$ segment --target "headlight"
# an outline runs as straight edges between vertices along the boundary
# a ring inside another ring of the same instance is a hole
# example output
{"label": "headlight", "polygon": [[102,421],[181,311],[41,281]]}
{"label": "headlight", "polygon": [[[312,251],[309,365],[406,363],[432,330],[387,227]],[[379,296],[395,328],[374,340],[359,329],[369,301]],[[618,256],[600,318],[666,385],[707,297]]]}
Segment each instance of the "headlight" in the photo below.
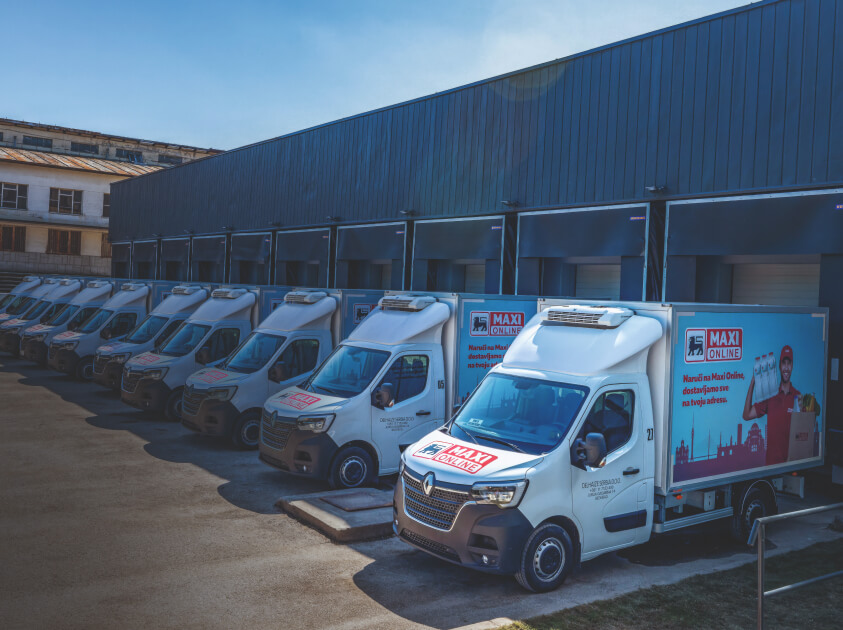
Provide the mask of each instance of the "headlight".
{"label": "headlight", "polygon": [[222,401],[227,401],[231,399],[235,394],[237,390],[237,387],[224,387],[222,388],[215,388],[208,390],[207,397],[211,399]]}
{"label": "headlight", "polygon": [[39,342],[43,342],[46,338],[47,334],[46,333],[43,333],[39,334],[31,335],[30,338],[32,341]]}
{"label": "headlight", "polygon": [[402,454],[399,460],[399,467],[398,474],[400,478],[403,474],[405,466],[404,458],[403,454]]}
{"label": "headlight", "polygon": [[74,341],[70,342],[60,342],[55,345],[57,349],[62,350],[74,350],[78,345],[79,341]]}
{"label": "headlight", "polygon": [[167,368],[159,368],[155,369],[147,370],[142,373],[142,378],[153,380],[159,380],[163,379],[167,372]]}
{"label": "headlight", "polygon": [[326,414],[322,415],[299,416],[297,420],[298,429],[316,432],[326,432],[331,425],[335,417],[335,414]]}
{"label": "headlight", "polygon": [[126,353],[118,354],[112,355],[108,358],[113,361],[119,364],[123,364],[130,358],[130,354]]}
{"label": "headlight", "polygon": [[21,328],[21,326],[17,326],[13,327],[3,328],[4,332],[15,334],[18,334]]}
{"label": "headlight", "polygon": [[523,496],[527,486],[527,480],[509,481],[498,483],[479,483],[472,485],[471,494],[474,500],[480,504],[494,504],[500,507],[513,507],[517,506]]}

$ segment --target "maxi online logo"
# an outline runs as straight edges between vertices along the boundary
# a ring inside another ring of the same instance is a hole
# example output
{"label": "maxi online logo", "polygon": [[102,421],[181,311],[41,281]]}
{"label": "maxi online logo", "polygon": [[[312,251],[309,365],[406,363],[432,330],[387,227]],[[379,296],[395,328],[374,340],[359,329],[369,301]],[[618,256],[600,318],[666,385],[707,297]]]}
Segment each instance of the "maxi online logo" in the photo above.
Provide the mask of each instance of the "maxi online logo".
{"label": "maxi online logo", "polygon": [[692,363],[726,361],[738,361],[742,359],[742,328],[688,328],[685,334],[685,363]]}
{"label": "maxi online logo", "polygon": [[513,337],[518,335],[524,326],[525,316],[523,312],[496,312],[472,311],[470,314],[470,324],[469,331],[471,336],[493,336]]}

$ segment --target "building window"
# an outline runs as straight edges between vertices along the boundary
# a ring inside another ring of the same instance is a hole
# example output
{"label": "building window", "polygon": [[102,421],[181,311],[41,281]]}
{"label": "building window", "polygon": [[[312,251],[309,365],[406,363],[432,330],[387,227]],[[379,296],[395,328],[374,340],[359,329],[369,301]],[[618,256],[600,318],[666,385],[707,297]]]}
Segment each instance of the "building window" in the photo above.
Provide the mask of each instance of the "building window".
{"label": "building window", "polygon": [[183,163],[183,158],[180,156],[176,156],[163,154],[159,154],[158,158],[158,162],[173,165],[179,165]]}
{"label": "building window", "polygon": [[143,152],[117,148],[116,151],[116,157],[121,159],[125,159],[131,162],[138,163],[143,163],[143,158],[142,153]]}
{"label": "building window", "polygon": [[31,136],[23,136],[23,144],[25,145],[37,147],[42,148],[52,149],[53,145],[53,140],[48,138],[35,137]]}
{"label": "building window", "polygon": [[110,193],[104,193],[103,200],[102,217],[110,217]]}
{"label": "building window", "polygon": [[55,213],[81,215],[82,211],[82,191],[56,188],[50,188],[50,195],[49,211]]}
{"label": "building window", "polygon": [[26,227],[5,226],[0,227],[0,251],[8,251],[25,252],[26,231]]}
{"label": "building window", "polygon": [[71,151],[75,152],[91,154],[99,154],[98,146],[94,144],[81,143],[77,142],[71,142]]}
{"label": "building window", "polygon": [[47,254],[60,254],[81,255],[81,232],[79,231],[48,229],[48,235]]}
{"label": "building window", "polygon": [[7,183],[0,183],[0,207],[7,209],[27,210],[27,197],[28,187],[27,185]]}
{"label": "building window", "polygon": [[107,233],[103,233],[101,241],[101,257],[108,258],[112,257],[112,246]]}

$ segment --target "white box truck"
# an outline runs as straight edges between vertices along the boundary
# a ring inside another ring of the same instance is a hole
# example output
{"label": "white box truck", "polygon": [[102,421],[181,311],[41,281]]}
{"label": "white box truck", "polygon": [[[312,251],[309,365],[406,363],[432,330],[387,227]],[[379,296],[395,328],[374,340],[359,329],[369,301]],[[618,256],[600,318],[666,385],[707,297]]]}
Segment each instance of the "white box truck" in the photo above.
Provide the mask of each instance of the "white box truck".
{"label": "white box truck", "polygon": [[128,360],[123,369],[121,384],[121,398],[124,403],[141,410],[162,413],[171,421],[179,420],[184,386],[189,376],[202,367],[220,362],[233,351],[258,322],[259,310],[258,291],[230,287],[212,290],[210,298],[198,307],[166,341],[160,350],[141,353]]}
{"label": "white box truck", "polygon": [[51,318],[43,323],[36,324],[24,330],[21,342],[21,350],[25,358],[40,365],[45,365],[47,361],[49,348],[53,338],[67,331],[74,331],[105,303],[111,296],[114,286],[111,282],[103,280],[87,281],[80,292],[72,298],[67,307],[58,312]]}
{"label": "white box truck", "polygon": [[178,285],[169,289],[168,294],[123,340],[102,345],[97,349],[94,361],[93,380],[98,384],[119,392],[124,364],[133,357],[161,346],[180,325],[208,298],[209,289],[194,285]]}
{"label": "white box truck", "polygon": [[[633,303],[574,303],[562,300],[540,300],[539,309],[508,350],[502,363],[491,370],[450,422],[405,449],[394,497],[394,530],[402,540],[437,557],[483,571],[511,574],[528,590],[545,591],[558,587],[576,563],[622,548],[646,542],[651,535],[717,519],[729,519],[734,533],[744,541],[754,519],[777,511],[775,489],[784,474],[822,464],[827,348],[827,309]],[[760,373],[760,358],[773,352],[775,372]]]}
{"label": "white box truck", "polygon": [[13,310],[13,315],[20,312],[22,308],[21,303],[24,302],[31,291],[42,283],[42,278],[35,276],[25,276],[20,283],[13,288],[9,293],[3,295],[0,299],[0,314],[4,314],[11,309]]}
{"label": "white box truck", "polygon": [[460,400],[498,359],[524,323],[527,313],[535,313],[535,299],[494,296],[458,296],[454,294],[390,294],[379,300],[378,304],[303,385],[286,389],[265,402],[261,424],[260,457],[265,463],[292,474],[326,479],[335,487],[354,487],[374,482],[378,476],[397,472],[401,450],[449,419],[455,400]]}
{"label": "white box truck", "polygon": [[284,302],[259,324],[246,340],[217,367],[203,369],[188,377],[184,390],[181,413],[182,425],[194,431],[206,435],[230,438],[238,448],[254,449],[258,448],[261,412],[268,397],[283,389],[300,383],[305,380],[333,349],[340,335],[341,296],[318,290],[294,290],[284,295]]}
{"label": "white box truck", "polygon": [[122,284],[119,292],[111,297],[85,321],[74,330],[68,330],[53,337],[48,351],[48,366],[57,371],[75,376],[79,380],[90,381],[93,377],[93,363],[96,350],[105,340],[122,338],[141,320],[145,317],[150,306],[151,292],[147,284],[131,282]]}
{"label": "white box truck", "polygon": [[67,307],[71,300],[78,294],[82,287],[82,281],[75,279],[46,279],[45,283],[52,287],[51,291],[34,304],[26,311],[11,319],[7,320],[0,325],[0,350],[16,356],[20,355],[23,331],[36,324],[42,324],[50,320]]}

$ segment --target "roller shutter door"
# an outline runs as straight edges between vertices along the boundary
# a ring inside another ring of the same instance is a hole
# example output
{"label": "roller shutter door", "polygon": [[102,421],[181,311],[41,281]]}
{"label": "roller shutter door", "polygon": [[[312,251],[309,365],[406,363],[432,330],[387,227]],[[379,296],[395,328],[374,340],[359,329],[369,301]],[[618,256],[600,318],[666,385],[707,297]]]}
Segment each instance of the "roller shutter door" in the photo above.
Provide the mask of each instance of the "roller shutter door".
{"label": "roller shutter door", "polygon": [[575,297],[591,299],[604,299],[619,300],[620,292],[621,266],[612,264],[577,264],[576,274]]}
{"label": "roller shutter door", "polygon": [[734,264],[733,269],[732,302],[738,304],[785,305],[792,306],[819,306],[819,296],[820,264],[760,264],[750,263],[748,264]]}

